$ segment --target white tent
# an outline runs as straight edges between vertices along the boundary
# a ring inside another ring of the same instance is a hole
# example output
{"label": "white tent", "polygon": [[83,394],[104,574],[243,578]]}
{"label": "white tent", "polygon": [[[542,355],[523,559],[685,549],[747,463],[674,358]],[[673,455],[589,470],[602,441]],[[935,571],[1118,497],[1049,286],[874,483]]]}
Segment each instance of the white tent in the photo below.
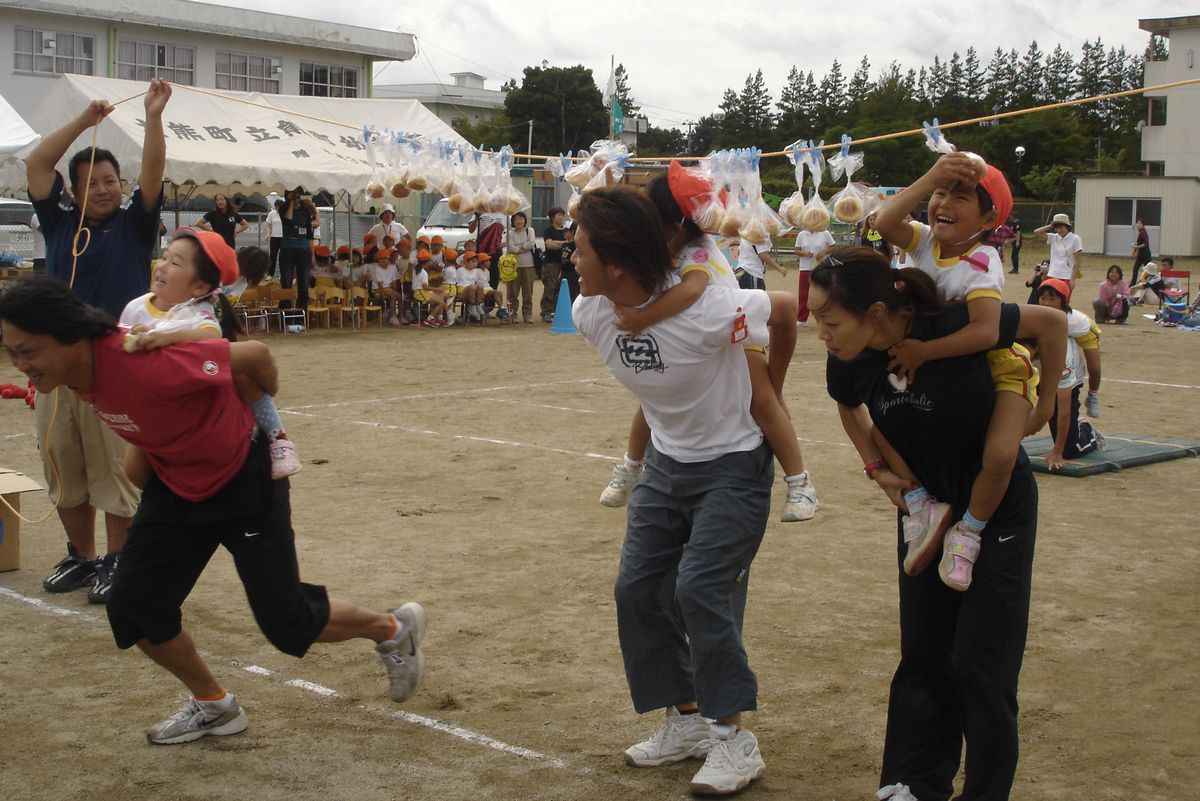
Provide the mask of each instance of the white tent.
{"label": "white tent", "polygon": [[[212,183],[221,186],[241,186],[253,191],[281,190],[301,185],[310,190],[361,192],[371,174],[362,140],[363,125],[419,134],[430,139],[466,144],[453,130],[417,101],[288,96],[208,90],[175,85],[163,117],[167,154],[164,180],[175,185]],[[29,120],[39,132],[49,133],[78,115],[93,98],[114,103],[146,91],[146,83],[62,74]],[[139,97],[119,105],[99,126],[97,144],[115,153],[124,177],[136,176],[140,170],[143,138],[144,101]],[[92,143],[91,128],[71,147],[59,168],[64,171],[71,153]]]}
{"label": "white tent", "polygon": [[10,194],[16,192],[25,186],[25,171],[24,160],[40,140],[41,136],[29,126],[2,96],[0,96],[0,194]]}

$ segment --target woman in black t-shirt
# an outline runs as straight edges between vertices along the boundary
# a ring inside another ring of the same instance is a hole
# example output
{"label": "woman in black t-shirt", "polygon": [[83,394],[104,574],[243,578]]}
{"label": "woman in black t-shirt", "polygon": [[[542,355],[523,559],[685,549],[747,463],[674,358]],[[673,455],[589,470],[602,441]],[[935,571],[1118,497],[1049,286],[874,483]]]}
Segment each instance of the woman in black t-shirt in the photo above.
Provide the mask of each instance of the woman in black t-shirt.
{"label": "woman in black t-shirt", "polygon": [[[984,546],[974,569],[975,582],[964,594],[948,588],[933,568],[910,577],[901,567],[905,551],[898,511],[896,521],[900,605],[901,659],[892,681],[881,775],[882,798],[949,799],[966,740],[967,749],[963,798],[1007,799],[1017,763],[1017,686],[1027,629],[1038,493],[1026,455],[1020,452],[1004,499],[983,532]],[[965,304],[941,305],[933,281],[918,269],[893,270],[884,258],[866,248],[853,248],[834,253],[813,271],[809,303],[828,353],[827,389],[838,404],[844,427],[866,464],[865,470],[902,511],[905,482],[896,473],[911,475],[960,515],[966,511],[974,479],[980,470],[986,434],[996,392],[985,353],[927,362],[909,384],[889,371],[889,348],[902,338],[939,339],[969,324]],[[1040,308],[1004,304],[997,347],[1009,347],[1018,336],[1036,338],[1043,350],[1043,369],[1061,373],[1066,335],[1065,318]]]}
{"label": "woman in black t-shirt", "polygon": [[248,224],[237,211],[233,209],[225,195],[219,193],[214,196],[215,209],[205,214],[201,219],[196,222],[195,226],[203,230],[210,230],[219,234],[229,246],[236,249],[235,236],[248,228]]}
{"label": "woman in black t-shirt", "polygon": [[542,271],[543,291],[540,307],[542,322],[550,322],[556,310],[557,299],[563,267],[563,250],[566,239],[565,226],[565,211],[560,207],[554,206],[546,212],[550,224],[543,230],[543,239],[545,246]]}

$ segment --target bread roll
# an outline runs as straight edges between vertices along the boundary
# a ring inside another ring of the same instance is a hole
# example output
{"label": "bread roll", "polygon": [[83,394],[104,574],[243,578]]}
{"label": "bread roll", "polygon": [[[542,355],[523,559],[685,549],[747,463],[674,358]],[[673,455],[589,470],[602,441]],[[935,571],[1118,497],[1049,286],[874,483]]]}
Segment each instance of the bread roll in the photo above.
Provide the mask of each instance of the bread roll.
{"label": "bread roll", "polygon": [[852,223],[856,222],[862,217],[863,211],[863,203],[860,197],[854,193],[845,193],[835,202],[834,209],[834,214],[841,222]]}
{"label": "bread roll", "polygon": [[812,232],[817,232],[828,229],[830,218],[828,210],[822,205],[818,205],[814,204],[805,208],[801,215],[800,223],[803,229]]}

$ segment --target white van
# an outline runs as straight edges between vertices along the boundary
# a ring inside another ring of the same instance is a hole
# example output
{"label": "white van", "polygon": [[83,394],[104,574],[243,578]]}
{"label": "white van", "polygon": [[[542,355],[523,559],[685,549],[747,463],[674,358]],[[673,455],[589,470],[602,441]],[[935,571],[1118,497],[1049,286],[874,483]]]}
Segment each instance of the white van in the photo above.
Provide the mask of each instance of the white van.
{"label": "white van", "polygon": [[448,207],[448,202],[447,198],[442,198],[434,206],[426,217],[416,236],[427,236],[431,238],[436,235],[441,236],[445,245],[461,251],[460,243],[474,239],[474,235],[468,230],[468,226],[474,218],[474,214],[456,214],[451,212]]}
{"label": "white van", "polygon": [[0,267],[20,267],[33,258],[34,248],[34,236],[31,223],[34,212],[32,204],[28,201],[8,198],[0,198]]}

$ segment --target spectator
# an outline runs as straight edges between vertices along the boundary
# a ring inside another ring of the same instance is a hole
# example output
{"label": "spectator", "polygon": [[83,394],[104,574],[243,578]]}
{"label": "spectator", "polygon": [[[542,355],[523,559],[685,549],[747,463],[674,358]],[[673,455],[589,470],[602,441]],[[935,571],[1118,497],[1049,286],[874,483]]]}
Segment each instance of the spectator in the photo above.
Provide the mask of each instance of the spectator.
{"label": "spectator", "polygon": [[1136,232],[1132,255],[1134,260],[1133,264],[1132,279],[1134,283],[1138,283],[1139,272],[1142,267],[1151,261],[1152,255],[1148,234],[1145,229],[1143,220],[1139,219],[1135,222]]}
{"label": "spectator", "polygon": [[1076,275],[1080,273],[1083,244],[1081,238],[1074,232],[1069,216],[1064,213],[1055,214],[1050,223],[1035,230],[1035,234],[1048,243],[1050,250],[1050,256],[1047,277],[1064,279],[1073,289]]}
{"label": "spectator", "polygon": [[468,226],[468,230],[476,236],[476,251],[480,254],[488,254],[490,259],[489,274],[489,285],[494,289],[499,286],[499,271],[498,262],[499,256],[503,253],[505,236],[508,219],[504,214],[484,213],[476,213]]}
{"label": "spectator", "polygon": [[543,291],[540,309],[542,322],[551,322],[554,315],[561,278],[563,249],[566,238],[564,227],[565,211],[560,207],[556,206],[549,209],[547,213],[549,223],[543,232],[545,247],[542,272]]}
{"label": "spectator", "polygon": [[280,213],[285,204],[282,199],[276,199],[273,204],[266,218],[266,232],[269,242],[269,266],[267,274],[273,277],[278,269],[280,248],[283,238],[283,228]]}
{"label": "spectator", "polygon": [[389,203],[385,203],[379,215],[379,222],[370,229],[368,233],[374,235],[376,242],[382,243],[385,236],[391,236],[394,244],[398,242],[409,233],[405,226],[395,220],[394,207]]}
{"label": "spectator", "polygon": [[519,311],[525,324],[532,324],[533,291],[536,275],[536,269],[534,265],[533,251],[536,245],[535,235],[528,225],[527,215],[521,210],[510,217],[512,227],[509,233],[506,247],[507,253],[514,255],[517,261],[517,278],[511,285],[512,294],[508,299],[515,315]]}
{"label": "spectator", "polygon": [[224,194],[218,192],[214,197],[215,208],[195,223],[197,228],[218,233],[231,248],[236,248],[235,239],[236,235],[247,229],[248,225],[239,212],[232,207]]}
{"label": "spectator", "polygon": [[1049,260],[1044,260],[1035,267],[1034,274],[1024,284],[1031,289],[1027,302],[1028,305],[1038,305],[1038,293],[1041,282],[1045,279],[1049,266]]}
{"label": "spectator", "polygon": [[[1146,292],[1150,291],[1152,301],[1156,301],[1161,305],[1164,290],[1172,288],[1168,280],[1163,277],[1159,265],[1152,261],[1142,266],[1142,276],[1144,280],[1130,286],[1131,296],[1131,305],[1142,305],[1146,303]],[[1169,258],[1162,258],[1164,268],[1170,270],[1173,266],[1173,261]]]}
{"label": "spectator", "polygon": [[1007,224],[1012,234],[1010,241],[1011,243],[1011,251],[1012,267],[1009,273],[1014,274],[1019,273],[1019,258],[1022,245],[1022,229],[1020,221],[1014,216],[1010,216]]}
{"label": "spectator", "polygon": [[[168,82],[152,80],[144,100],[145,115],[141,170],[127,203],[123,203],[120,168],[116,157],[108,150],[87,148],[76,153],[69,162],[70,196],[56,166],[73,142],[111,113],[112,106],[105,100],[94,100],[75,118],[45,137],[26,160],[28,191],[46,238],[46,273],[71,286],[82,303],[102,308],[112,317],[118,316],[130,300],[144,293],[150,279],[150,260],[159,227],[166,148],[161,117],[172,92]],[[90,585],[88,602],[105,604],[121,550],[140,494],[123,472],[112,468],[122,460],[125,446],[115,433],[101,423],[91,405],[65,387],[38,393],[36,408],[38,437],[50,499],[56,506],[68,538],[68,553],[42,585],[49,592],[66,592]],[[104,511],[108,554],[98,560],[94,529],[96,509]],[[89,235],[77,260],[71,255],[81,219]]]}
{"label": "spectator", "polygon": [[313,262],[312,242],[314,235],[314,228],[320,224],[319,215],[310,197],[305,195],[303,187],[298,187],[285,193],[285,205],[281,213],[283,232],[280,254],[280,281],[282,289],[290,289],[295,281],[297,289],[297,307],[307,309],[310,275]]}
{"label": "spectator", "polygon": [[1100,284],[1098,298],[1092,302],[1096,321],[1101,323],[1112,322],[1122,324],[1126,323],[1128,315],[1131,294],[1129,286],[1123,279],[1123,273],[1119,265],[1113,264],[1107,271],[1106,280]]}

